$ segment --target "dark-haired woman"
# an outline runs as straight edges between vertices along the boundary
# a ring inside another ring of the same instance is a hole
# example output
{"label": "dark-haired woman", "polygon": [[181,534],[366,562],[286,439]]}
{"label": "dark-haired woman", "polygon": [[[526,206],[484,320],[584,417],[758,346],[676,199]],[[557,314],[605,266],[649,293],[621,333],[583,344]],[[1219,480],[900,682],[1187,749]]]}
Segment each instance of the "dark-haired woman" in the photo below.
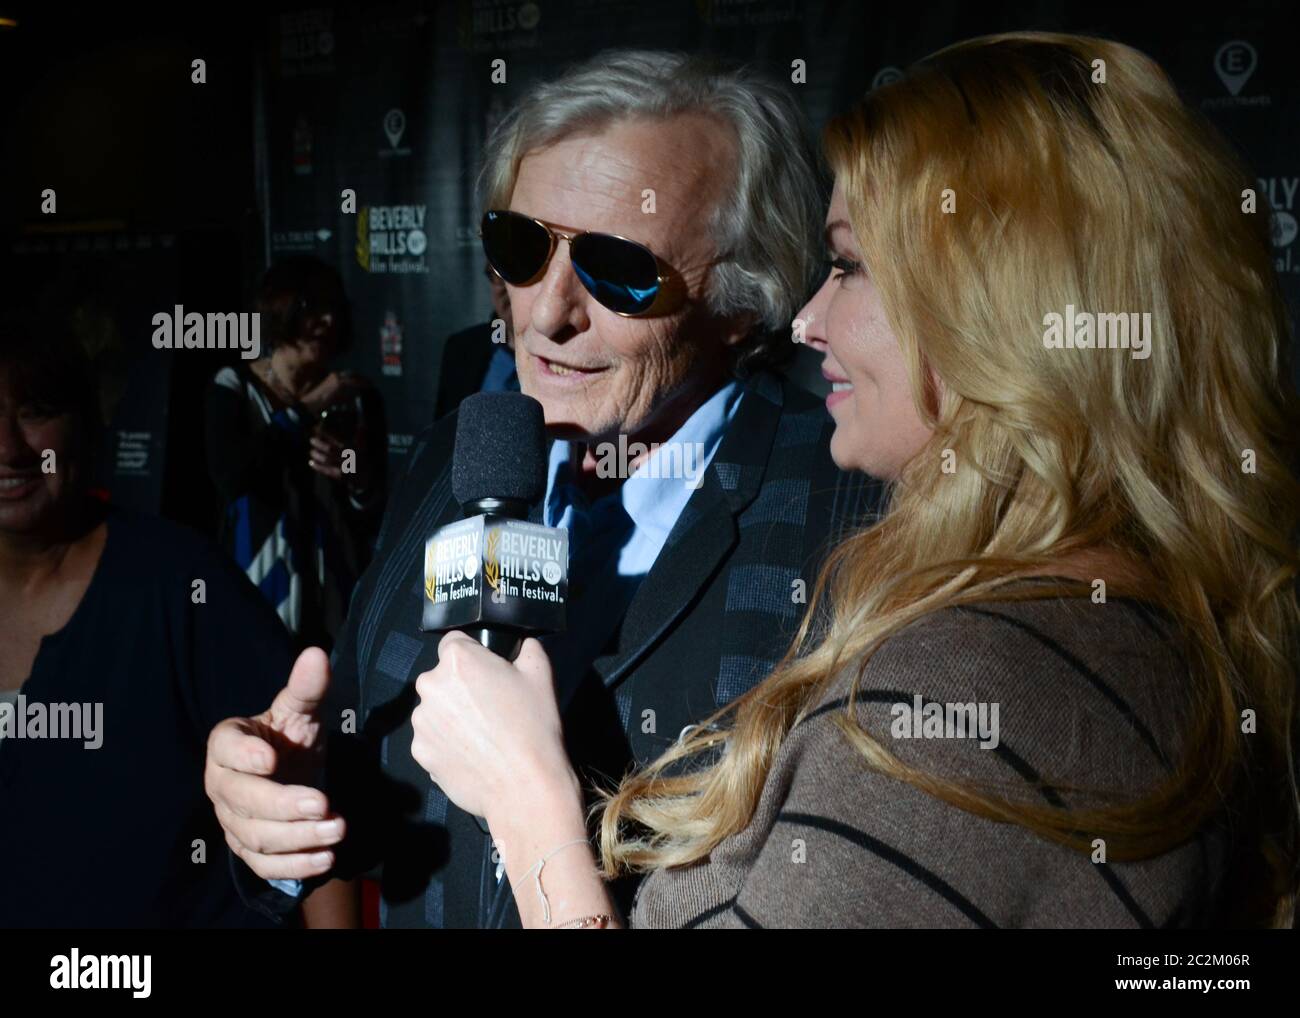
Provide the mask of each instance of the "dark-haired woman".
{"label": "dark-haired woman", "polygon": [[[99,424],[98,388],[77,340],[49,319],[8,315],[0,320],[0,874],[7,875],[0,899],[0,927],[263,927],[268,924],[241,904],[231,882],[223,836],[203,793],[202,766],[207,735],[217,720],[242,707],[257,709],[281,684],[291,661],[289,638],[273,612],[212,542],[183,527],[98,501],[87,494],[91,459]],[[148,825],[138,824],[138,807],[147,801],[153,811]]]}
{"label": "dark-haired woman", "polygon": [[209,469],[221,500],[221,543],[276,610],[299,644],[329,648],[345,614],[352,588],[365,567],[385,501],[386,430],[379,393],[359,375],[334,369],[331,362],[348,348],[351,329],[348,303],[338,272],[318,260],[302,256],[278,262],[264,276],[255,306],[262,315],[263,358],[220,370],[210,387],[206,418],[206,441]]}

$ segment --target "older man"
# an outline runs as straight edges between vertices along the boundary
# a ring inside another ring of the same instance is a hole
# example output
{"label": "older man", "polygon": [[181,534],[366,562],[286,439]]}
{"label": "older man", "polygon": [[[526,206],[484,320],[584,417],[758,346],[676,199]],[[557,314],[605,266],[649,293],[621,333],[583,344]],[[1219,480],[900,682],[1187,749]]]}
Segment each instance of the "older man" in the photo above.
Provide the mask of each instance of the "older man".
{"label": "older man", "polygon": [[[828,454],[830,419],[816,399],[766,369],[790,343],[789,324],[816,262],[821,206],[811,154],[794,104],[782,91],[746,72],[671,54],[626,52],[603,55],[534,92],[494,131],[486,154],[483,231],[485,254],[509,287],[520,386],[542,403],[552,442],[548,488],[535,517],[571,531],[569,630],[549,639],[568,746],[577,769],[592,780],[617,778],[630,764],[654,758],[684,730],[761,679],[787,646],[802,611],[803,592],[830,543],[875,512],[878,489],[837,471]],[[309,786],[322,728],[319,705],[329,680],[323,654],[305,653],[272,709],[257,719],[230,719],[210,739],[207,786],[235,854],[242,886],[271,915],[289,910],[298,894],[322,878],[383,867],[382,923],[405,927],[518,925],[513,899],[483,825],[454,808],[411,757],[414,680],[436,663],[436,640],[421,638],[423,543],[432,530],[458,516],[448,480],[455,416],[429,429],[415,448],[331,664],[334,682],[358,690],[360,735],[330,739],[325,792]],[[648,460],[669,446],[693,450],[698,486],[667,477]],[[608,451],[636,443],[648,450],[610,475]]]}

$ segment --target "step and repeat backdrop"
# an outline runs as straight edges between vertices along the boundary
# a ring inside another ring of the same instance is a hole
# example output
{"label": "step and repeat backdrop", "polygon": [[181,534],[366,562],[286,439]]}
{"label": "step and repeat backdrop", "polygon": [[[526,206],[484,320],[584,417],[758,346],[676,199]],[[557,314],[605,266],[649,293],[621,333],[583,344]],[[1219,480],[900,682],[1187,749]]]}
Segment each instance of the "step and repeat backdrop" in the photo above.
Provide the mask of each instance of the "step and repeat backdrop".
{"label": "step and repeat backdrop", "polygon": [[[1259,178],[1260,195],[1271,204],[1276,264],[1293,311],[1300,303],[1300,245],[1296,242],[1300,154],[1298,75],[1283,5],[1223,5],[1210,20],[1132,6],[1039,2],[992,9],[948,1],[909,11],[893,5],[807,0],[540,0],[458,0],[354,10],[319,6],[277,14],[265,20],[257,58],[257,176],[267,261],[302,252],[322,258],[342,271],[353,306],[356,342],[348,364],[380,385],[388,412],[390,456],[400,460],[417,432],[432,420],[440,361],[447,335],[492,317],[477,230],[475,187],[485,137],[495,122],[537,82],[611,46],[715,52],[751,61],[786,83],[806,111],[814,133],[836,112],[932,50],[973,35],[1027,28],[1097,33],[1135,45],[1161,62],[1183,92],[1242,151]],[[806,80],[795,82],[795,61],[802,61]]]}

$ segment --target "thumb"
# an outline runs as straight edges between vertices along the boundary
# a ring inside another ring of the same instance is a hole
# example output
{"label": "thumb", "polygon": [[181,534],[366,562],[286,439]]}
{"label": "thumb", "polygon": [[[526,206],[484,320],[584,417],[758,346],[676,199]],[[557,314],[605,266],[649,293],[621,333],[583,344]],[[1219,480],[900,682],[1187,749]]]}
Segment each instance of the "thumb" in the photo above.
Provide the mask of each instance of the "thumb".
{"label": "thumb", "polygon": [[329,658],[321,648],[307,647],[297,658],[286,685],[275,698],[270,711],[273,720],[283,720],[293,715],[305,715],[314,719],[328,690],[330,678]]}
{"label": "thumb", "polygon": [[534,638],[527,638],[522,644],[518,655],[512,664],[531,681],[550,687],[553,682],[553,671],[548,657],[540,641]]}

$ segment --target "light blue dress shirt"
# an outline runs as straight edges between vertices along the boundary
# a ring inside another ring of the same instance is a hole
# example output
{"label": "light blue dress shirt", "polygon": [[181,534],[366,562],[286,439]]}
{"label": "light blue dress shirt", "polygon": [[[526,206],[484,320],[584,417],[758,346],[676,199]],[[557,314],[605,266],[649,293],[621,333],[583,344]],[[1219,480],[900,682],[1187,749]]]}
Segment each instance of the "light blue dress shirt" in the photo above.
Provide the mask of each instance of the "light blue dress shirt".
{"label": "light blue dress shirt", "polygon": [[670,439],[652,450],[629,477],[625,472],[633,451],[625,437],[593,446],[598,475],[627,477],[616,490],[589,503],[574,480],[585,445],[558,441],[551,446],[543,520],[546,525],[569,530],[570,563],[565,632],[542,638],[553,666],[560,705],[562,709],[625,614],[640,583],[650,571],[685,506],[697,488],[741,402],[743,391],[738,382],[730,381],[704,402]]}
{"label": "light blue dress shirt", "polygon": [[480,388],[483,392],[519,391],[519,387],[514,350],[501,343],[494,350]]}
{"label": "light blue dress shirt", "polygon": [[[566,631],[542,638],[552,663],[561,709],[576,689],[630,605],[637,588],[653,566],[670,533],[704,475],[740,405],[744,392],[739,382],[729,381],[698,408],[670,439],[654,448],[616,491],[589,502],[574,481],[585,448],[582,443],[555,441],[550,450],[542,522],[569,531],[569,595],[566,605]],[[607,476],[624,476],[631,450],[626,439],[593,447],[599,471],[612,470]],[[295,897],[302,892],[299,880],[270,880],[272,886]]]}
{"label": "light blue dress shirt", "polygon": [[[588,521],[600,520],[618,504],[634,525],[619,546],[618,572],[623,575],[645,575],[651,569],[668,535],[702,478],[740,404],[743,391],[738,382],[730,381],[704,402],[666,443],[659,444],[617,490],[589,505],[573,481],[574,459],[583,453],[582,443],[556,441],[551,446],[543,523],[571,530],[578,517],[585,516]],[[627,443],[621,442],[596,446],[598,467],[603,463],[622,468],[618,449],[627,450]]]}

